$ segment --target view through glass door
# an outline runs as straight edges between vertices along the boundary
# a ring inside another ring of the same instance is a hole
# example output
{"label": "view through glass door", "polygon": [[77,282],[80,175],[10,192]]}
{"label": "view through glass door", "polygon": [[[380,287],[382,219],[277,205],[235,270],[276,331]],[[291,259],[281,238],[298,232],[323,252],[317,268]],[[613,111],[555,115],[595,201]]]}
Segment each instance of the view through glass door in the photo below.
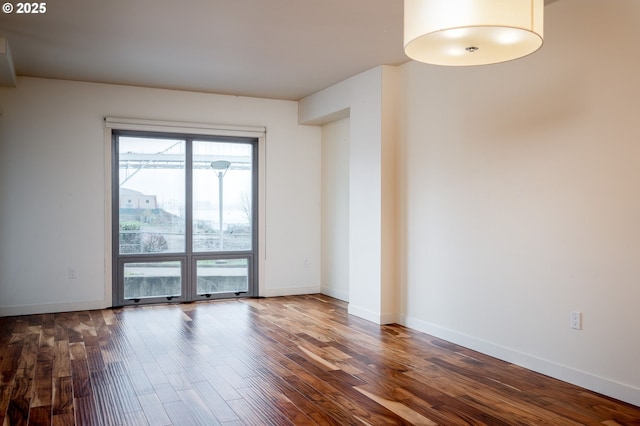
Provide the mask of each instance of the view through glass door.
{"label": "view through glass door", "polygon": [[178,302],[218,298],[256,295],[255,271],[257,239],[256,191],[257,185],[257,140],[252,138],[208,137],[113,131],[114,178],[113,187],[114,224],[113,228],[114,266],[114,304],[120,305],[174,301]]}

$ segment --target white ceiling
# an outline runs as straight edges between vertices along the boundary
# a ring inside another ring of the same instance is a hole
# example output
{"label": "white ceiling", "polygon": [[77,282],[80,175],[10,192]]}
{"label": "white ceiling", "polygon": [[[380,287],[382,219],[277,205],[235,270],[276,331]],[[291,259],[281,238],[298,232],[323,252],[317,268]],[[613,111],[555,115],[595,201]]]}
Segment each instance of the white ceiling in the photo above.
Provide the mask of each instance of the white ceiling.
{"label": "white ceiling", "polygon": [[0,36],[8,39],[17,75],[143,86],[291,100],[297,100],[356,74],[381,64],[397,65],[408,61],[403,51],[403,0],[57,0],[46,2],[46,14],[0,13]]}

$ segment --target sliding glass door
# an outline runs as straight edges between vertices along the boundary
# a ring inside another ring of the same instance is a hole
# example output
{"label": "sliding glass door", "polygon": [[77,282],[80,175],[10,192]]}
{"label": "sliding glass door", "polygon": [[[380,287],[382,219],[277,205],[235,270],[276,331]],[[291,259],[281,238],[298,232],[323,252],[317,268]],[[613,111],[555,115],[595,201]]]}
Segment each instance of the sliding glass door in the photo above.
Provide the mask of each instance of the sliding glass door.
{"label": "sliding glass door", "polygon": [[113,131],[113,190],[114,304],[120,305],[174,301],[190,301],[211,298],[247,296],[256,295],[256,262],[257,232],[256,228],[257,140],[252,138],[209,137]]}

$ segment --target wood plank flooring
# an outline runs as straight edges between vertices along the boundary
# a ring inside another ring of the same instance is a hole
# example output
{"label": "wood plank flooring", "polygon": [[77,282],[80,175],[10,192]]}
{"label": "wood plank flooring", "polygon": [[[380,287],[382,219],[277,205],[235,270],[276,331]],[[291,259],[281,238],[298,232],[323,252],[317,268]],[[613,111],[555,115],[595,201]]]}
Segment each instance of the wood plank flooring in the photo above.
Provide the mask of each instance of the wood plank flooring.
{"label": "wood plank flooring", "polygon": [[408,425],[640,425],[640,409],[397,325],[379,326],[346,314],[346,303],[321,295],[250,299],[0,318],[0,425]]}

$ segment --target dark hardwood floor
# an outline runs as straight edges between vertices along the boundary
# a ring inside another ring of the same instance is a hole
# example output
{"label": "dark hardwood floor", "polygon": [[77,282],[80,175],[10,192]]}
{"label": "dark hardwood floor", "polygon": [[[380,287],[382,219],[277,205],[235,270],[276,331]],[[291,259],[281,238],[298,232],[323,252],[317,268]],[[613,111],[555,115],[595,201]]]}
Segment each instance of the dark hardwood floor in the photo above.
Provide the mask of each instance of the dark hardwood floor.
{"label": "dark hardwood floor", "polygon": [[220,425],[298,425],[317,424],[340,425],[480,425],[640,425],[640,409],[397,325],[379,326],[347,315],[345,303],[320,295],[252,299],[0,318],[0,425]]}

